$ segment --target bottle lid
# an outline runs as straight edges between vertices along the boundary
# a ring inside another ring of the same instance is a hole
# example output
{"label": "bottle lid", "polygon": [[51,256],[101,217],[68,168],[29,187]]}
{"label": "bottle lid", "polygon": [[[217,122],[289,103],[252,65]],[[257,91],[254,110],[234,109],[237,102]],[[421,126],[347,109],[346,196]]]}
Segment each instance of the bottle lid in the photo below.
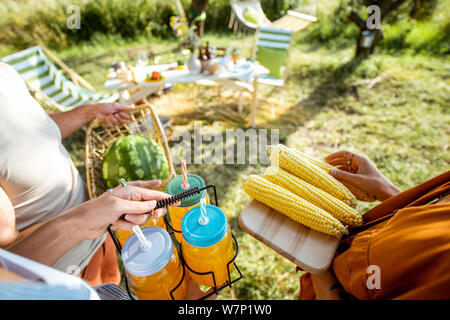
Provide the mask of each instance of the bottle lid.
{"label": "bottle lid", "polygon": [[184,240],[191,245],[197,247],[208,247],[216,244],[226,236],[228,229],[228,224],[224,212],[218,207],[210,205],[206,205],[206,212],[208,219],[208,223],[204,224],[200,223],[201,219],[201,207],[199,206],[193,208],[186,213],[182,220],[181,227]]}
{"label": "bottle lid", "polygon": [[158,272],[165,267],[170,260],[173,254],[173,243],[168,232],[160,227],[147,227],[141,229],[145,237],[151,244],[149,248],[144,250],[141,247],[141,243],[136,235],[137,234],[132,234],[127,240],[123,246],[121,254],[124,266],[128,273],[139,277],[148,276]]}
{"label": "bottle lid", "polygon": [[[168,184],[166,188],[166,192],[172,196],[185,191],[182,187],[182,176],[180,175],[173,178]],[[180,207],[189,207],[197,204],[200,200],[200,199],[204,197],[206,193],[206,190],[203,191],[181,201]],[[202,188],[205,187],[205,182],[201,177],[194,174],[188,174],[187,181],[188,179],[189,189],[196,187]]]}

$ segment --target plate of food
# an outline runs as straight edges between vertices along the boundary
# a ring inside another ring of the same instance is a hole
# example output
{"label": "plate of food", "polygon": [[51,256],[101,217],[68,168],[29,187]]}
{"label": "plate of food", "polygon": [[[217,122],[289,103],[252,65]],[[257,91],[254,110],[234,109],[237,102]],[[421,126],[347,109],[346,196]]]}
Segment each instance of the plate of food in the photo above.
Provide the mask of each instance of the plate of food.
{"label": "plate of food", "polygon": [[156,82],[163,81],[167,78],[163,76],[161,72],[157,71],[153,71],[150,75],[150,73],[146,75],[145,81],[150,82]]}

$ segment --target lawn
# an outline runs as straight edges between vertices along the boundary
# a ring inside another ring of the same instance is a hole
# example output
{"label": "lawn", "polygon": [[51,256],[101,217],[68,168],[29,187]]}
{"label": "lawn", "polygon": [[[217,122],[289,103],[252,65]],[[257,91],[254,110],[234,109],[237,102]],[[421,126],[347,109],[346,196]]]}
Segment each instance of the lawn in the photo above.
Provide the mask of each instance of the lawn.
{"label": "lawn", "polygon": [[[353,47],[340,49],[315,48],[300,41],[297,36],[292,47],[287,84],[284,89],[261,87],[260,96],[261,100],[257,124],[259,128],[279,129],[280,142],[305,151],[317,157],[323,157],[330,153],[344,149],[367,155],[391,181],[402,189],[406,189],[424,181],[450,168],[449,138],[450,134],[450,86],[448,76],[450,72],[449,59],[418,55],[398,55],[376,54],[362,62],[353,60]],[[217,185],[220,205],[227,215],[240,247],[237,263],[245,277],[232,287],[224,290],[220,298],[235,299],[294,299],[298,293],[299,287],[294,265],[245,233],[238,226],[238,216],[250,199],[241,189],[242,179],[249,174],[261,172],[261,165],[190,165],[189,170],[199,174],[209,183]],[[194,87],[190,85],[177,85],[167,94],[152,100],[159,113],[173,117],[175,132],[192,129],[194,121],[201,121],[204,130],[212,130],[222,132],[230,128],[248,128],[248,119],[250,111],[250,97],[245,96],[245,107],[243,115],[237,114],[237,98],[232,91],[223,91],[219,98],[216,88]],[[73,68],[100,90],[112,62],[126,58],[126,47],[147,43],[144,38],[131,43],[103,39],[96,45],[62,50],[56,53]],[[248,55],[251,50],[252,37],[237,37],[230,34],[207,34],[205,38],[214,44],[240,46],[242,56]],[[64,141],[76,164],[83,173],[83,132]],[[172,41],[152,39],[151,43],[163,62],[179,58],[172,51],[177,45]],[[214,112],[203,111],[224,109],[234,115],[233,119],[215,119]],[[373,206],[361,202],[358,209],[362,212]],[[177,143],[172,140],[171,147]]]}
{"label": "lawn", "polygon": [[[448,57],[400,52],[389,54],[385,51],[377,52],[366,60],[354,60],[352,45],[332,46],[308,43],[300,32],[293,38],[287,82],[284,88],[260,87],[260,101],[257,124],[260,129],[278,129],[281,142],[321,158],[333,152],[344,149],[367,155],[392,182],[404,190],[424,181],[450,168],[449,138],[450,134],[450,62]],[[189,166],[189,171],[201,175],[208,183],[217,185],[220,207],[225,211],[240,247],[237,263],[244,276],[242,280],[222,292],[220,299],[295,299],[299,290],[298,275],[293,264],[243,232],[238,226],[238,216],[250,200],[241,187],[242,180],[249,174],[262,172],[262,165],[225,165],[203,164]],[[224,133],[226,129],[249,128],[250,96],[245,96],[244,114],[237,114],[237,94],[224,90],[219,98],[217,88],[177,85],[168,94],[150,100],[159,113],[172,117],[175,133],[193,129],[194,121],[200,121],[204,130]],[[101,91],[105,77],[112,62],[127,59],[126,48],[151,43],[160,63],[178,60],[180,56],[176,51],[178,45],[174,39],[148,38],[141,37],[131,41],[111,36],[97,38],[89,43],[57,50],[53,52]],[[238,37],[229,33],[207,33],[204,40],[216,45],[241,47],[241,57],[249,57],[253,42],[251,36]],[[63,141],[78,169],[84,174],[84,132],[80,131]],[[359,203],[358,210],[363,213],[375,204]],[[14,51],[14,47],[0,46],[1,55]],[[177,141],[171,141],[170,145],[174,150]],[[223,117],[224,110],[230,117]]]}

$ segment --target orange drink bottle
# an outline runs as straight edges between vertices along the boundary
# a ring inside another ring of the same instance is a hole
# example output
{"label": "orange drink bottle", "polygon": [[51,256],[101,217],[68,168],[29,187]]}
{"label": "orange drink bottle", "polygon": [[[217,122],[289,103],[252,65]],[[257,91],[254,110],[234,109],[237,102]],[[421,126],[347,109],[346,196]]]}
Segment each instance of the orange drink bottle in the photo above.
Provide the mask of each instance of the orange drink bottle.
{"label": "orange drink bottle", "polygon": [[[177,207],[169,207],[168,211],[173,229],[177,231],[181,231],[181,223],[184,216],[188,211],[194,207],[199,206],[201,198],[205,198],[207,204],[209,201],[209,197],[205,189],[200,194],[196,194],[192,196],[181,201],[180,205]],[[172,196],[185,191],[182,187],[182,176],[180,175],[173,178],[168,184],[166,188],[166,192]],[[194,174],[187,174],[187,180],[189,185],[189,189],[196,187],[202,188],[205,187],[205,183],[203,179],[199,176]],[[174,232],[175,236],[178,242],[182,242],[182,236],[180,232]]]}
{"label": "orange drink bottle", "polygon": [[[170,292],[176,288],[182,279],[183,275],[183,268],[176,249],[168,232],[160,227],[147,227],[142,229],[144,235],[150,245],[144,248],[135,233],[130,236],[123,246],[121,254],[127,278],[131,286],[140,300],[167,300],[172,299]],[[186,284],[184,280],[181,284],[172,294],[175,300],[185,299],[186,291]]]}
{"label": "orange drink bottle", "polygon": [[[149,227],[154,226],[166,229],[165,223],[163,218],[161,217],[157,219],[150,218],[146,223],[141,226],[143,227]],[[119,229],[117,229],[116,233],[120,244],[123,248],[125,241],[134,233],[131,231],[127,231]]]}
{"label": "orange drink bottle", "polygon": [[[211,287],[218,286],[228,281],[229,277],[228,274],[232,272],[233,263],[227,264],[233,259],[234,255],[233,244],[229,227],[224,213],[220,208],[210,205],[205,205],[207,220],[202,220],[201,207],[196,207],[190,210],[184,217],[182,221],[182,230],[183,240],[181,244],[182,254],[185,261],[188,267],[197,273],[190,272],[191,277],[199,284]],[[200,275],[198,273],[212,272],[212,274]]]}

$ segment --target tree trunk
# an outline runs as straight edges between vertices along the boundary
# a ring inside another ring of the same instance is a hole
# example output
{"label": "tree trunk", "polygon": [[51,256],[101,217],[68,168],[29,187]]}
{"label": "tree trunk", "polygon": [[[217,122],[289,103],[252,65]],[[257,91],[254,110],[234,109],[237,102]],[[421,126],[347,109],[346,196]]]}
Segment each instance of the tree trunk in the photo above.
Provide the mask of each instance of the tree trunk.
{"label": "tree trunk", "polygon": [[[190,20],[192,21],[203,12],[206,8],[208,4],[209,0],[192,0],[190,11]],[[196,21],[195,24],[197,27],[196,32],[199,37],[203,37],[204,25],[204,21]]]}
{"label": "tree trunk", "polygon": [[[363,20],[356,12],[353,11],[349,14],[348,19],[355,23],[359,27],[360,31],[358,38],[355,52],[355,56],[368,56],[373,53],[376,46],[383,38],[383,34],[381,28],[373,29],[369,29],[367,21]],[[372,5],[377,5],[380,9],[380,23],[389,13],[397,8],[407,0],[364,0],[364,4],[368,7]],[[368,36],[374,39],[371,41],[366,41]]]}

